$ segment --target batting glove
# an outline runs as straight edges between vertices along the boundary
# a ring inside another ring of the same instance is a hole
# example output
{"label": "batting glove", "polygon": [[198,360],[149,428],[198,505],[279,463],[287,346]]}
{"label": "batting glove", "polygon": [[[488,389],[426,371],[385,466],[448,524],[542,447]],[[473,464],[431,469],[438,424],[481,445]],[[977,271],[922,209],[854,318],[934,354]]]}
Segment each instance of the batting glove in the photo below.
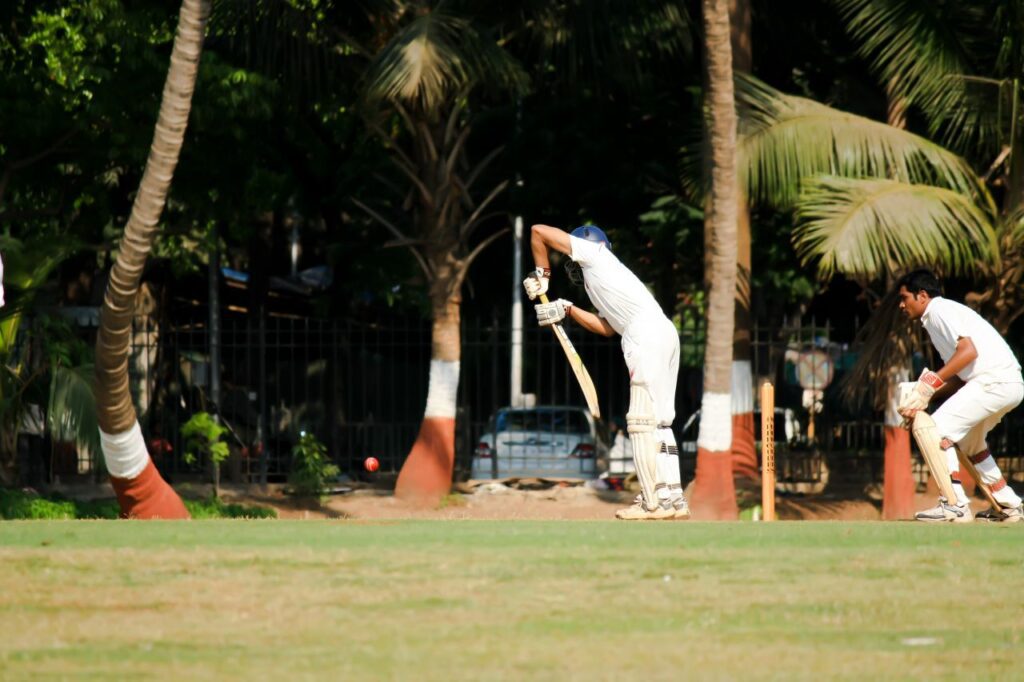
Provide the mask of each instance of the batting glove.
{"label": "batting glove", "polygon": [[523,281],[523,285],[530,300],[534,300],[540,296],[547,293],[551,274],[550,268],[544,268],[538,267]]}
{"label": "batting glove", "polygon": [[538,322],[540,326],[549,326],[560,322],[569,315],[569,312],[573,305],[572,302],[564,299],[558,299],[545,304],[539,304],[535,306],[537,314]]}
{"label": "batting glove", "polygon": [[945,384],[937,373],[925,368],[913,388],[904,395],[901,401],[899,413],[905,417],[912,418],[918,411],[926,409],[935,392]]}

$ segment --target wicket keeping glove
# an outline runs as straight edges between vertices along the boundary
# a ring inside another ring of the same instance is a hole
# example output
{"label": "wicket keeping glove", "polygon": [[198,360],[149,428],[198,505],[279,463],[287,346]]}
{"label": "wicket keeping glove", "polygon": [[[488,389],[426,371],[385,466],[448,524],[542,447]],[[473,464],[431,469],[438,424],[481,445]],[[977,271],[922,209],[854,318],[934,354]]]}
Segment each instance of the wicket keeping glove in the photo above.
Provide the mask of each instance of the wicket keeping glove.
{"label": "wicket keeping glove", "polygon": [[539,304],[535,306],[537,314],[538,322],[540,326],[549,326],[560,322],[567,317],[572,306],[572,302],[564,299],[558,299],[545,304]]}
{"label": "wicket keeping glove", "polygon": [[550,268],[544,268],[538,267],[523,281],[523,285],[530,300],[533,300],[542,295],[547,293],[551,272]]}
{"label": "wicket keeping glove", "polygon": [[904,416],[912,417],[915,412],[926,409],[933,395],[944,383],[937,373],[925,368],[911,391],[906,394],[901,401],[899,412]]}

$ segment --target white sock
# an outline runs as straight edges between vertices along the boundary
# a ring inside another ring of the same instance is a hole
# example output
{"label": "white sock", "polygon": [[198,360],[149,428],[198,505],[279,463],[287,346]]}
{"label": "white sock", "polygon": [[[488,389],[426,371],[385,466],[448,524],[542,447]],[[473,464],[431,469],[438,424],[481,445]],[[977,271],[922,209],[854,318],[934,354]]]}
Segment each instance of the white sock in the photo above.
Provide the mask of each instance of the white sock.
{"label": "white sock", "polygon": [[1003,507],[1018,507],[1021,503],[1021,499],[1006,482],[997,464],[991,454],[987,450],[972,457],[972,461],[981,454],[987,455],[982,461],[974,463],[983,483],[990,486],[993,491],[993,496]]}
{"label": "white sock", "polygon": [[944,452],[947,458],[947,463],[952,481],[952,487],[957,499],[948,501],[951,504],[962,506],[969,504],[969,501],[960,481],[959,468],[959,459],[955,447],[945,448]]}

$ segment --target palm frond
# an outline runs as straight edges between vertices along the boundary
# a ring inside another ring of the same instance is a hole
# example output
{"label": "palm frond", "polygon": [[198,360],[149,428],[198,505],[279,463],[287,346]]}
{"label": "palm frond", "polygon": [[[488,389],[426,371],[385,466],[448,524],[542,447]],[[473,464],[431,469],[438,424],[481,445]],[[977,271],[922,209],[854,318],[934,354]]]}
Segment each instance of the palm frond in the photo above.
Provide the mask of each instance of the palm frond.
{"label": "palm frond", "polygon": [[862,180],[832,177],[820,177],[809,182],[799,197],[793,240],[798,254],[804,264],[817,259],[819,274],[825,279],[839,272],[872,278],[918,265],[940,268],[950,273],[965,273],[979,260],[991,261],[997,251],[994,229],[989,215],[967,197],[953,190],[926,185],[918,185],[889,180]]}
{"label": "palm frond", "polygon": [[740,119],[738,157],[741,180],[750,198],[786,207],[798,197],[802,180],[819,175],[890,178],[913,184],[935,184],[978,197],[979,204],[992,206],[991,197],[967,162],[959,156],[924,138],[880,122],[838,110],[812,100],[782,93],[750,76],[738,76],[736,89]]}
{"label": "palm frond", "polygon": [[988,86],[972,80],[971,75],[992,75],[996,60],[991,45],[1006,42],[992,28],[992,13],[997,3],[985,2],[964,3],[927,0],[834,0],[854,40],[860,44],[859,53],[870,61],[884,83],[890,84],[894,92],[919,108],[927,117],[931,133],[959,150],[981,147],[991,148],[999,142],[1001,123],[998,99],[1003,96],[1001,88]]}
{"label": "palm frond", "polygon": [[537,62],[551,67],[559,76],[560,84],[573,84],[584,80],[592,87],[600,88],[610,80],[630,88],[643,81],[658,60],[677,68],[679,61],[693,54],[693,23],[689,16],[686,3],[679,0],[632,0],[626,3],[615,0],[588,0],[584,2],[552,2],[543,0],[523,3],[521,23],[525,28]]}
{"label": "palm frond", "polygon": [[380,98],[401,103],[415,104],[426,110],[434,110],[449,97],[471,85],[479,83],[517,94],[525,93],[529,79],[522,67],[493,40],[484,35],[466,17],[449,14],[438,8],[418,15],[406,26],[378,53],[367,74],[367,89],[370,99]]}
{"label": "palm frond", "polygon": [[98,457],[100,453],[99,426],[95,399],[92,387],[92,380],[94,369],[92,365],[84,365],[79,367],[54,367],[52,372],[48,413],[48,427],[54,439],[73,442]]}
{"label": "palm frond", "polygon": [[1024,206],[1018,206],[1009,214],[1003,218],[1000,227],[1000,232],[1009,236],[1012,244],[1024,244]]}

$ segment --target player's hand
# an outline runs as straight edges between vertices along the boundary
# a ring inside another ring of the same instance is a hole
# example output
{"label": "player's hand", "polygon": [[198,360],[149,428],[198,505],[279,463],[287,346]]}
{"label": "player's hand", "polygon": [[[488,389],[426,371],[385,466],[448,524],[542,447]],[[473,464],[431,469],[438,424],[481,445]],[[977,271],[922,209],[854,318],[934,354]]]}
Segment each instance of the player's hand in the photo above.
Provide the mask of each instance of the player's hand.
{"label": "player's hand", "polygon": [[564,299],[558,299],[545,304],[539,304],[535,306],[537,314],[538,322],[540,326],[549,326],[562,321],[568,314],[573,305],[572,302]]}
{"label": "player's hand", "polygon": [[936,391],[945,384],[935,372],[925,368],[917,381],[913,386],[912,390],[906,392],[901,398],[898,412],[903,416],[910,419],[920,410],[926,409]]}
{"label": "player's hand", "polygon": [[550,268],[544,268],[538,267],[526,277],[523,283],[524,288],[530,300],[534,300],[540,296],[547,293],[548,289],[551,272]]}

